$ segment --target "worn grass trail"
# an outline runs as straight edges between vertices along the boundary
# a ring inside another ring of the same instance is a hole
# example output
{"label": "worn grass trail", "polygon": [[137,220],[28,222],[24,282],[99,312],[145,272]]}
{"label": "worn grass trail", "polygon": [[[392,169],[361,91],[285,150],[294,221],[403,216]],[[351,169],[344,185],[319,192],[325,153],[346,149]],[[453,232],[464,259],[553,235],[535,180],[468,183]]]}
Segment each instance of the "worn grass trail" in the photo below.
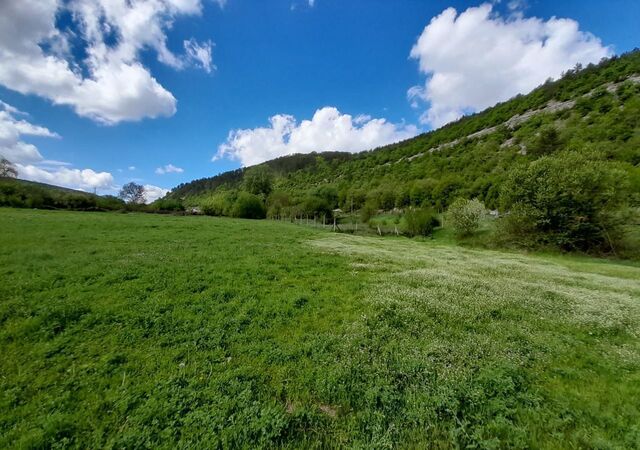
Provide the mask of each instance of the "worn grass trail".
{"label": "worn grass trail", "polygon": [[383,239],[338,235],[281,223],[207,218],[35,211],[0,209],[0,447],[208,447],[393,447],[556,447],[631,448],[640,444],[640,375],[640,268],[592,259],[528,255],[474,250],[394,238]]}

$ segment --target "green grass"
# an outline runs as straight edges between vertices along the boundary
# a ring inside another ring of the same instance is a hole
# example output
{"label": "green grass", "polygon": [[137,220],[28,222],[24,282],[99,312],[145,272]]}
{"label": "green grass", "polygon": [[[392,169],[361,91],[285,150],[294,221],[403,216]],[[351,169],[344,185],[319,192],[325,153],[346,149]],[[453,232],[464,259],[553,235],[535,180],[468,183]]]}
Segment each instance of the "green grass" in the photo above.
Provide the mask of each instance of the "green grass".
{"label": "green grass", "polygon": [[484,448],[640,448],[640,267],[601,260],[554,255],[542,256],[462,248],[438,242],[345,235],[278,222],[132,214],[54,212],[0,209],[0,448],[76,447],[81,448],[351,447]]}

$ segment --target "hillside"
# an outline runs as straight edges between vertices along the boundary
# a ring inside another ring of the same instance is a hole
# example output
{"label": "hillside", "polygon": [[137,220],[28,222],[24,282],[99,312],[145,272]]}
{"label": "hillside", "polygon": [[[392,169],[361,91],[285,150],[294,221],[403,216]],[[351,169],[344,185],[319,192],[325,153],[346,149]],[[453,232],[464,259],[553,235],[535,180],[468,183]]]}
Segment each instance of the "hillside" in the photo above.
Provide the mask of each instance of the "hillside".
{"label": "hillside", "polygon": [[[324,212],[338,207],[359,209],[368,201],[383,210],[412,206],[427,206],[444,210],[455,197],[479,198],[491,209],[500,208],[500,189],[513,167],[532,162],[543,156],[568,151],[576,151],[601,160],[618,162],[635,182],[632,189],[636,198],[640,189],[640,103],[640,50],[586,67],[577,67],[555,82],[548,82],[531,92],[412,139],[359,154],[327,153],[288,156],[264,163],[274,175],[272,198],[266,198],[266,206],[272,209],[276,202],[280,211],[314,214],[321,212],[316,205],[321,205]],[[238,170],[180,185],[169,194],[169,198],[180,199],[191,205],[200,205],[214,194],[228,194],[241,187],[246,169]]]}
{"label": "hillside", "polygon": [[97,210],[103,209],[108,210],[122,208],[124,203],[120,200],[111,196],[102,196],[91,193],[48,184],[5,177],[0,177],[0,206],[23,207],[33,208],[54,209]]}

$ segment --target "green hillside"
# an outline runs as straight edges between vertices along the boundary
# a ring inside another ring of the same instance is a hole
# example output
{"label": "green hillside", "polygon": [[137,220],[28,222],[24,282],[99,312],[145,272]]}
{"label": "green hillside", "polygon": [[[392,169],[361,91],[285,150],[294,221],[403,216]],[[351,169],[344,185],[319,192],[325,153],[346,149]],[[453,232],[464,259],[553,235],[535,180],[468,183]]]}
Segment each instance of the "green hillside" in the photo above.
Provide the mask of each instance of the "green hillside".
{"label": "green hillside", "polygon": [[[602,160],[620,162],[633,177],[639,178],[640,150],[640,51],[635,51],[585,68],[577,67],[558,81],[546,83],[527,95],[520,96],[436,130],[400,143],[358,154],[326,153],[287,156],[264,163],[275,175],[273,189],[279,201],[292,209],[311,214],[319,211],[309,210],[307,198],[314,195],[329,202],[329,209],[360,207],[369,199],[382,209],[426,205],[444,209],[455,197],[480,198],[490,209],[500,208],[500,189],[510,170],[515,166],[532,162],[542,156],[567,151],[577,151]],[[169,195],[195,205],[211,194],[241,188],[245,170],[241,169],[210,178],[202,179],[178,186]],[[275,199],[267,199],[267,207],[274,203]],[[633,188],[637,195],[640,182]]]}
{"label": "green hillside", "polygon": [[100,196],[92,193],[36,182],[6,177],[0,177],[0,206],[52,209],[95,210],[110,210],[123,208],[124,204],[121,200],[111,196]]}

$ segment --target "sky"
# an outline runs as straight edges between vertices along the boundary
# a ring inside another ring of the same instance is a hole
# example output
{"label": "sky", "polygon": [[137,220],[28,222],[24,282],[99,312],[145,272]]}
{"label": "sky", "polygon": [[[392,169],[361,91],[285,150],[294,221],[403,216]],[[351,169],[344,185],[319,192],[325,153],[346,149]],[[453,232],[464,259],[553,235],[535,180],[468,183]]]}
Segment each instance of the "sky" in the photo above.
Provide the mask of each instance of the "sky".
{"label": "sky", "polygon": [[288,154],[318,151],[362,151],[406,139],[530,90],[579,63],[587,64],[640,46],[640,2],[633,0],[496,0],[484,2],[419,0],[0,0],[0,154],[16,165],[20,178],[112,195],[130,180],[145,186],[150,202],[178,184]]}

